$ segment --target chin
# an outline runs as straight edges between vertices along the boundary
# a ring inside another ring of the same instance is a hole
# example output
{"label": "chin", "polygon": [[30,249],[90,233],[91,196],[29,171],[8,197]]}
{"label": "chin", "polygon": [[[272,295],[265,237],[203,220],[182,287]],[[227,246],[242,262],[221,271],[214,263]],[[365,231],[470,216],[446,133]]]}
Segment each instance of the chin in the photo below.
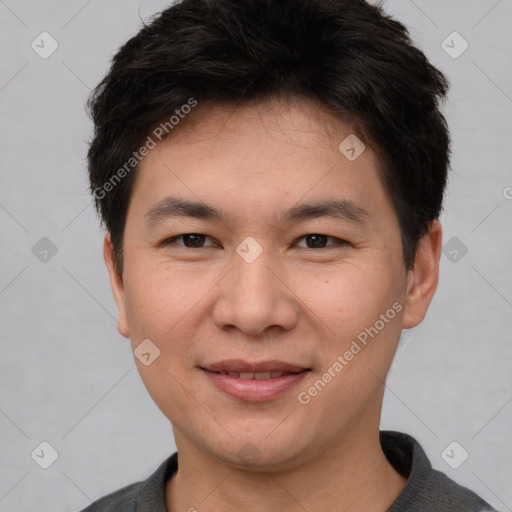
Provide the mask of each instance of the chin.
{"label": "chin", "polygon": [[230,437],[225,437],[217,442],[212,443],[211,437],[203,446],[206,451],[226,465],[234,468],[255,471],[278,471],[290,469],[298,464],[298,460],[304,457],[301,446],[297,446],[298,433],[282,432],[278,435],[274,433],[268,435],[266,430],[257,435],[242,435]]}

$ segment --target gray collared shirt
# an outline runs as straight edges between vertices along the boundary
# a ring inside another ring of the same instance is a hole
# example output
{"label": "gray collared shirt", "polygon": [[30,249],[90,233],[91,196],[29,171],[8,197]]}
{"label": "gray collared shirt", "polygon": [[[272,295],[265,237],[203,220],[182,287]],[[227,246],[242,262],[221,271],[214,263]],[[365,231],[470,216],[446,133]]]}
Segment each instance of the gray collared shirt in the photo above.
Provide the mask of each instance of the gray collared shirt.
{"label": "gray collared shirt", "polygon": [[[414,438],[406,434],[388,431],[381,431],[380,440],[384,452],[389,461],[398,472],[408,478],[406,485],[394,503],[386,512],[497,512],[489,504],[468,489],[457,484],[442,473],[433,469],[423,449]],[[160,465],[156,471],[146,480],[125,487],[96,501],[80,512],[167,512],[165,504],[165,487],[168,480],[178,471],[178,454],[174,453]]]}

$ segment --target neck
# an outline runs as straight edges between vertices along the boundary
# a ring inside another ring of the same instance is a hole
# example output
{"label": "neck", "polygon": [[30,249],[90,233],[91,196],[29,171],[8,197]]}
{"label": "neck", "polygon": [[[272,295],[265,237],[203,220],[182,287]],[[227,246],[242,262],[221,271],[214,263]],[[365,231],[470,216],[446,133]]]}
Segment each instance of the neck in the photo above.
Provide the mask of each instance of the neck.
{"label": "neck", "polygon": [[405,485],[406,479],[395,471],[386,458],[380,446],[378,425],[368,437],[369,430],[356,429],[349,435],[344,435],[335,448],[331,447],[315,457],[297,463],[291,469],[276,471],[243,470],[224,464],[216,458],[206,455],[175,431],[175,435],[179,456],[179,468],[177,474],[166,484],[166,504],[168,512],[186,511],[215,512],[232,512],[243,510],[249,512],[266,512],[276,510],[319,512],[331,511],[356,512],[381,512],[388,509],[396,499]]}

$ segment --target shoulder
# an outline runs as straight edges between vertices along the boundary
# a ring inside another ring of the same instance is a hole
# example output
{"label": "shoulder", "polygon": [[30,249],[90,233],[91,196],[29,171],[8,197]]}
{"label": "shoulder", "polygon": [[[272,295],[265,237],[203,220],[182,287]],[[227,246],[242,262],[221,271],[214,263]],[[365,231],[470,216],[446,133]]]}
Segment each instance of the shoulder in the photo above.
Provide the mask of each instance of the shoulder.
{"label": "shoulder", "polygon": [[176,473],[178,465],[178,454],[176,452],[161,463],[154,473],[145,480],[135,483],[126,486],[99,499],[80,512],[165,512],[165,489],[167,481]]}
{"label": "shoulder", "polygon": [[433,469],[430,474],[424,479],[423,487],[418,493],[421,497],[426,507],[435,506],[437,510],[456,510],[462,512],[497,512],[489,504],[468,488],[458,484],[443,473]]}
{"label": "shoulder", "polygon": [[94,502],[86,508],[80,512],[120,512],[118,511],[129,512],[136,511],[136,501],[144,482],[138,482],[124,487],[101,498]]}
{"label": "shoulder", "polygon": [[395,469],[408,478],[406,485],[388,512],[400,512],[413,510],[417,512],[429,512],[433,510],[440,512],[448,512],[456,510],[460,512],[497,512],[490,505],[471,490],[458,484],[443,473],[434,469],[421,446],[412,436],[397,432],[381,432],[381,445],[386,456]]}

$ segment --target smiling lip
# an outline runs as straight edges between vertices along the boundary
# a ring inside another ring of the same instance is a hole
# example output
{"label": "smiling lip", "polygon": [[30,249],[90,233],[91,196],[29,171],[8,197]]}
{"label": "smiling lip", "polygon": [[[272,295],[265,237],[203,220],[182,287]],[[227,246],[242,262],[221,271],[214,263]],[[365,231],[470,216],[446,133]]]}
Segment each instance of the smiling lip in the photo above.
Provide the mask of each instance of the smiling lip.
{"label": "smiling lip", "polygon": [[300,381],[310,369],[303,366],[299,366],[276,360],[251,363],[241,360],[226,360],[200,367],[202,371],[206,374],[217,388],[234,398],[246,401],[258,402],[273,399],[288,390]]}

